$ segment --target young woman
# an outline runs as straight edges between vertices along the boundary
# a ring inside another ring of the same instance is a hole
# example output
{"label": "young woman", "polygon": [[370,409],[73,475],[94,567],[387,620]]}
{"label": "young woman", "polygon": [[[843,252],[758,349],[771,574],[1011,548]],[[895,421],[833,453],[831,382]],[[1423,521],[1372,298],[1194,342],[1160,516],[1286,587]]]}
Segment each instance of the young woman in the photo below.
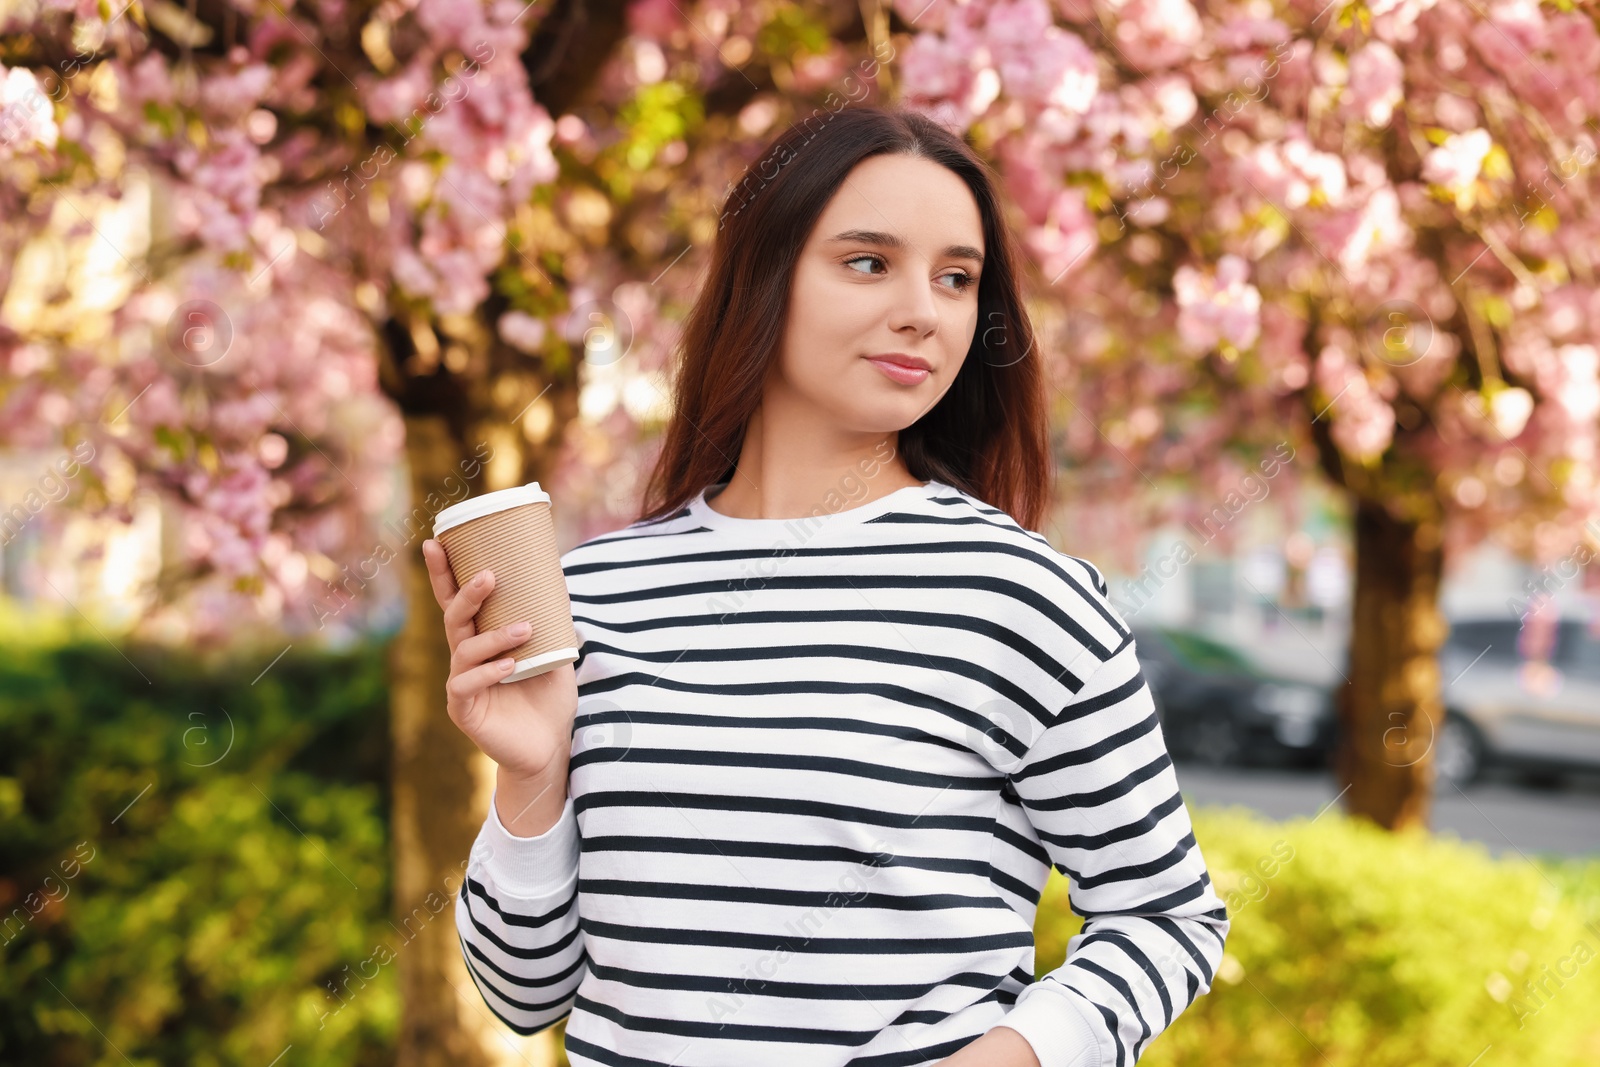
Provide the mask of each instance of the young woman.
{"label": "young woman", "polygon": [[[466,962],[487,1005],[513,1030],[531,1034],[567,1017],[566,1054],[577,1067],[898,1067],[1128,1067],[1211,983],[1230,923],[1194,837],[1130,633],[1093,565],[1054,550],[1037,531],[1052,476],[1042,372],[1019,294],[1019,263],[988,171],[956,135],[915,114],[861,107],[800,123],[783,134],[728,198],[705,287],[687,324],[671,422],[640,520],[562,556],[582,652],[574,666],[502,686],[513,630],[474,634],[472,618],[493,583],[486,574],[457,591],[437,543],[423,545],[453,654],[447,712],[498,766],[496,790],[455,909]],[[1061,965],[1036,982],[1032,926],[1050,866],[1070,877],[1071,908],[1087,920]]]}

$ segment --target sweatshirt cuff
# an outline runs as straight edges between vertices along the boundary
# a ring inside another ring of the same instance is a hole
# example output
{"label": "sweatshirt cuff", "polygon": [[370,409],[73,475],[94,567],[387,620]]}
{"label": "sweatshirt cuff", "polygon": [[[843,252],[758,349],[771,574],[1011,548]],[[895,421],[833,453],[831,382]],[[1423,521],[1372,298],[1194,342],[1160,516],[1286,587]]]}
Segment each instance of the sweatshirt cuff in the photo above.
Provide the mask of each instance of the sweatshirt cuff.
{"label": "sweatshirt cuff", "polygon": [[572,797],[568,795],[556,822],[542,834],[530,837],[515,836],[506,829],[498,816],[494,797],[492,793],[488,813],[473,849],[499,892],[522,899],[536,899],[569,893],[578,873],[580,838]]}
{"label": "sweatshirt cuff", "polygon": [[1096,1010],[1081,995],[1054,980],[1046,979],[1029,984],[1019,995],[1012,1009],[996,1024],[1014,1029],[1027,1040],[1042,1067],[1101,1067],[1104,1061],[1099,1028],[1087,1013]]}

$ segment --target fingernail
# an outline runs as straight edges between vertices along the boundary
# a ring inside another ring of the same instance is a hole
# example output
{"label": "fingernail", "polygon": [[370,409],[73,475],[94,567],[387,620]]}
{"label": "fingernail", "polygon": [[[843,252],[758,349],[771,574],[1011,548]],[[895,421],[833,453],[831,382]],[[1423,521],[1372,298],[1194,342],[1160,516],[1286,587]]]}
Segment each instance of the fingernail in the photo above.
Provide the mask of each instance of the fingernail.
{"label": "fingernail", "polygon": [[478,574],[474,580],[477,585],[481,586],[487,583],[489,579],[489,572],[485,571]]}
{"label": "fingernail", "polygon": [[531,629],[529,622],[518,622],[509,626],[508,630],[511,635],[515,637],[521,637],[527,635]]}

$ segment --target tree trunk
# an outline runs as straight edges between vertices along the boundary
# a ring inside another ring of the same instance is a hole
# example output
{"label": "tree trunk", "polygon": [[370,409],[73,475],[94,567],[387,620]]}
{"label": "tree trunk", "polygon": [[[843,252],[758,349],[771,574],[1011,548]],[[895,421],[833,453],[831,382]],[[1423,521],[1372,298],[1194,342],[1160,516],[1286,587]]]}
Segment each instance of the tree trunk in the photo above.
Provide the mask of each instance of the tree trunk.
{"label": "tree trunk", "polygon": [[1446,632],[1438,601],[1442,567],[1441,526],[1436,518],[1412,522],[1395,518],[1382,505],[1357,497],[1355,520],[1356,575],[1348,663],[1348,683],[1340,691],[1338,702],[1341,738],[1334,765],[1339,784],[1350,788],[1344,805],[1348,814],[1365,817],[1388,829],[1428,826],[1433,778],[1432,751],[1443,717],[1437,652]]}
{"label": "tree trunk", "polygon": [[524,1039],[503,1026],[489,1011],[464,965],[454,923],[454,895],[463,883],[464,863],[487,811],[494,767],[446,715],[444,690],[450,661],[440,610],[433,596],[421,548],[452,478],[470,484],[473,495],[486,491],[469,455],[440,416],[406,416],[406,445],[412,496],[407,543],[397,547],[405,584],[407,615],[390,653],[393,795],[394,932],[391,937],[400,983],[402,1008],[397,1067],[482,1067],[514,1063],[542,1067],[555,1063],[551,1032]]}

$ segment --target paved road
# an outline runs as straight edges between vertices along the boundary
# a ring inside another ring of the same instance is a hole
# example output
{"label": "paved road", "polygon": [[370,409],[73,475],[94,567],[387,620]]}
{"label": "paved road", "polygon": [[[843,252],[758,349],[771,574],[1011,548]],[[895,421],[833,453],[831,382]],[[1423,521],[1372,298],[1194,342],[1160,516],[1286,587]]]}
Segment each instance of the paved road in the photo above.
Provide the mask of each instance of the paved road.
{"label": "paved road", "polygon": [[[1566,779],[1559,787],[1544,788],[1523,784],[1507,775],[1493,773],[1463,790],[1448,786],[1433,799],[1431,823],[1433,831],[1483,843],[1494,855],[1520,852],[1531,858],[1538,853],[1600,855],[1600,777]],[[1272,819],[1314,815],[1338,795],[1340,790],[1327,771],[1298,771],[1232,767],[1218,770],[1191,763],[1178,763],[1177,773],[1181,791],[1191,806],[1242,804]]]}

